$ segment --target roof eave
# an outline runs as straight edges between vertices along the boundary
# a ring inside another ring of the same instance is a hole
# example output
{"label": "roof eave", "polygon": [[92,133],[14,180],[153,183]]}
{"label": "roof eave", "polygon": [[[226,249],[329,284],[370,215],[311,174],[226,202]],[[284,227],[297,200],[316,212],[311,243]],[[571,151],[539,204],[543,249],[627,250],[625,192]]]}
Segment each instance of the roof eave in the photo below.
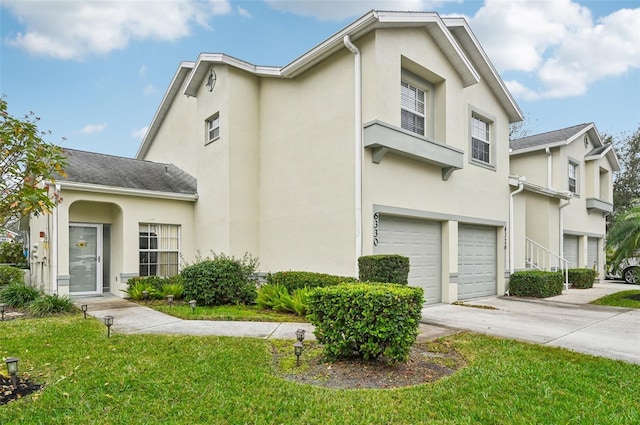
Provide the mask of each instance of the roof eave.
{"label": "roof eave", "polygon": [[171,192],[167,192],[144,190],[109,186],[67,181],[62,181],[58,180],[56,183],[63,189],[95,193],[100,193],[114,195],[121,195],[152,198],[195,202],[198,198],[198,193],[187,194]]}

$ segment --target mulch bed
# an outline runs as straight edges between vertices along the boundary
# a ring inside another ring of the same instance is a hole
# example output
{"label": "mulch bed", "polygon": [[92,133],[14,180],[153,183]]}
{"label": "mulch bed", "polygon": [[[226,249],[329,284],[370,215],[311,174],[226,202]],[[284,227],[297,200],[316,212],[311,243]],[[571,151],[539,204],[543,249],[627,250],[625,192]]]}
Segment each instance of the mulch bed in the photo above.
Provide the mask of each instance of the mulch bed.
{"label": "mulch bed", "polygon": [[28,378],[21,378],[20,376],[16,376],[16,380],[17,388],[14,388],[10,377],[0,375],[0,405],[6,404],[12,401],[23,397],[38,391],[42,388],[41,384],[34,383]]}

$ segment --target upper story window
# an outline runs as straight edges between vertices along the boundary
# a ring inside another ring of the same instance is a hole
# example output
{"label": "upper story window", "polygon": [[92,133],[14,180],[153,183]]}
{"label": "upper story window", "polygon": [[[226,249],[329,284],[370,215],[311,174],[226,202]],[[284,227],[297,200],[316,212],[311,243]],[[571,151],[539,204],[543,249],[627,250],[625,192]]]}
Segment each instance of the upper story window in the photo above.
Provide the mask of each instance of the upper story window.
{"label": "upper story window", "polygon": [[471,149],[472,159],[488,164],[492,163],[490,154],[491,153],[490,132],[490,123],[484,119],[474,114],[471,116]]}
{"label": "upper story window", "polygon": [[577,193],[578,166],[577,164],[573,162],[569,162],[568,169],[568,185],[569,191],[573,193]]}
{"label": "upper story window", "polygon": [[425,108],[426,96],[425,91],[415,86],[408,82],[403,80],[401,83],[401,127],[406,130],[413,132],[425,137],[426,106]]}
{"label": "upper story window", "polygon": [[215,113],[212,117],[206,120],[207,137],[206,138],[205,144],[211,143],[216,140],[220,137],[220,126],[219,113]]}
{"label": "upper story window", "polygon": [[139,276],[173,276],[178,274],[179,266],[180,226],[175,225],[139,224]]}

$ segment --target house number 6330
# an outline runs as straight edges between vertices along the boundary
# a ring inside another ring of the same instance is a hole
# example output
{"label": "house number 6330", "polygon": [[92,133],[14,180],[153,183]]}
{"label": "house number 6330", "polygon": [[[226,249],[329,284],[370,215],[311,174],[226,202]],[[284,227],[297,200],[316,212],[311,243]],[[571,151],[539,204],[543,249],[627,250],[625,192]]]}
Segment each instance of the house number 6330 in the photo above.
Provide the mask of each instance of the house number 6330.
{"label": "house number 6330", "polygon": [[379,213],[375,212],[373,218],[373,245],[377,247],[379,242],[378,239],[379,217]]}

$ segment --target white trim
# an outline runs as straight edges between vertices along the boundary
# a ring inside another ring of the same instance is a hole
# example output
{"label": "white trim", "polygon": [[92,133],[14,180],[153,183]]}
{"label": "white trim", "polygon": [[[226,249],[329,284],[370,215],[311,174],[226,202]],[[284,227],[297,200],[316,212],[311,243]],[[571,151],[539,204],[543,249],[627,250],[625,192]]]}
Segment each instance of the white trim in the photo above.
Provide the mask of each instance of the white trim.
{"label": "white trim", "polygon": [[187,201],[195,201],[199,198],[197,194],[183,194],[166,192],[152,191],[136,189],[124,188],[82,183],[70,182],[59,182],[62,189],[99,193],[118,195],[123,195],[154,198]]}

